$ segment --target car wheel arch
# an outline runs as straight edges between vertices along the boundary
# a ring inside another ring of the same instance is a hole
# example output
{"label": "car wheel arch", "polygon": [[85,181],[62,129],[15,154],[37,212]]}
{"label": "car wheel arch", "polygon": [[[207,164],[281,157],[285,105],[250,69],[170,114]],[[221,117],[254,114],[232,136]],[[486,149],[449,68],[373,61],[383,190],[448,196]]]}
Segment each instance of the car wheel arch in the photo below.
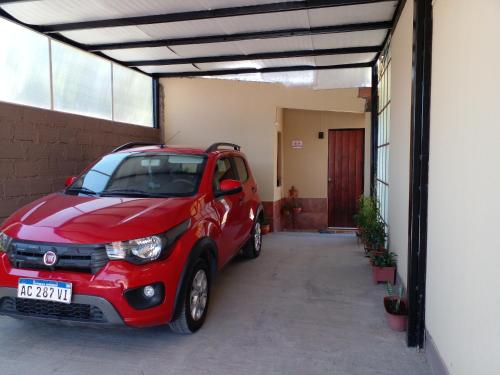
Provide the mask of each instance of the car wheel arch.
{"label": "car wheel arch", "polygon": [[210,269],[210,283],[212,283],[215,278],[217,271],[218,252],[216,243],[209,237],[203,237],[196,242],[192,248],[186,260],[180,277],[180,281],[177,286],[173,313],[171,320],[175,319],[181,311],[184,298],[184,292],[186,289],[187,277],[191,268],[194,267],[196,261],[200,258],[205,259],[209,265]]}

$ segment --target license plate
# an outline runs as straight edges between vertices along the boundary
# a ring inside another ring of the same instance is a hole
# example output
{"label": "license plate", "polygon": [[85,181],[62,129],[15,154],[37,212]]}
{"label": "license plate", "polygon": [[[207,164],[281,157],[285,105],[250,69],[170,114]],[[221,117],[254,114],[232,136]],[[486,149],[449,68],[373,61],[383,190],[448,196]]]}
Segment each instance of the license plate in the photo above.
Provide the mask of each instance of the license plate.
{"label": "license plate", "polygon": [[17,295],[18,298],[32,299],[65,303],[67,304],[71,303],[72,291],[72,284],[67,282],[33,279],[28,279],[23,278],[19,279]]}

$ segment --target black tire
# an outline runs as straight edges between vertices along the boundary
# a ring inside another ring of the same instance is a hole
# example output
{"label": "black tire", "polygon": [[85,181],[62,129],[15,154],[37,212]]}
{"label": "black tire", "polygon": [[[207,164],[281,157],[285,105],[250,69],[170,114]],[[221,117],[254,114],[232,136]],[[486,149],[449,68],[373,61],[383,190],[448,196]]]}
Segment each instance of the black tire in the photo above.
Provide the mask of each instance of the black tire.
{"label": "black tire", "polygon": [[242,249],[242,256],[248,259],[252,259],[256,258],[260,255],[262,247],[262,240],[261,223],[260,221],[256,221],[253,226],[250,238],[249,239]]}
{"label": "black tire", "polygon": [[[210,293],[210,275],[208,263],[204,259],[199,258],[191,269],[183,291],[183,302],[181,311],[176,318],[169,323],[169,326],[172,331],[179,334],[185,334],[185,335],[194,333],[200,329],[205,321],[209,305]],[[198,317],[194,317],[192,312],[193,308],[192,301],[194,290],[195,279],[200,271],[206,275],[205,283],[206,281],[206,301],[204,305],[202,313]]]}

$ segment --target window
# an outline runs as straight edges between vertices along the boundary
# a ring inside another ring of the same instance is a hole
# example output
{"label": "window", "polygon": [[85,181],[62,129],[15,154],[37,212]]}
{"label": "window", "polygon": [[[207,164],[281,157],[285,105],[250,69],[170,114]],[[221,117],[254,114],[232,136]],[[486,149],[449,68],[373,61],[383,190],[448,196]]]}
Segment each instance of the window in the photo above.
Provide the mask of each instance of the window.
{"label": "window", "polygon": [[220,182],[226,179],[233,179],[238,180],[236,173],[231,162],[229,158],[222,158],[217,160],[213,180],[213,187],[215,191],[220,190]]}
{"label": "window", "polygon": [[0,18],[0,100],[10,102],[34,106],[49,109],[51,108],[50,68],[49,49],[49,39],[43,35],[33,32],[26,28]]}
{"label": "window", "polygon": [[52,56],[54,109],[57,110],[112,120],[111,66],[111,62],[56,41],[52,41]]}
{"label": "window", "polygon": [[105,156],[83,175],[67,190],[67,194],[78,194],[107,196],[156,197],[179,196],[188,196],[196,193],[203,172],[205,157],[194,155],[142,153],[133,153],[118,153]]}
{"label": "window", "polygon": [[239,157],[235,157],[234,159],[237,171],[238,171],[239,180],[243,183],[247,181],[248,179],[248,173],[245,161],[241,158]]}
{"label": "window", "polygon": [[389,140],[390,128],[390,123],[391,95],[390,91],[391,67],[391,61],[390,48],[387,46],[378,63],[378,70],[379,74],[378,79],[378,119],[377,156],[376,179],[376,197],[379,203],[381,219],[388,225],[388,204],[389,182],[389,158],[390,144]]}
{"label": "window", "polygon": [[152,127],[153,123],[153,85],[152,78],[137,71],[115,64],[110,61],[60,42],[0,17],[0,100],[43,108]]}
{"label": "window", "polygon": [[130,123],[146,126],[151,126],[153,119],[153,111],[152,104],[153,100],[152,81],[150,77],[113,63],[113,99],[114,103],[113,110],[113,117],[115,121]]}

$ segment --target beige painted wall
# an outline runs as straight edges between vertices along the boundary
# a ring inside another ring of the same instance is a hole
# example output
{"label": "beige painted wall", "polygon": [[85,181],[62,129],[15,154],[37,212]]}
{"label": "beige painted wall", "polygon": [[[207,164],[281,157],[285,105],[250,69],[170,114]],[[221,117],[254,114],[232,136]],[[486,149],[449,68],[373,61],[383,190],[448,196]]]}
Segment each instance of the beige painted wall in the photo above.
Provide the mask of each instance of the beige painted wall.
{"label": "beige painted wall", "polygon": [[256,83],[209,79],[185,79],[162,79],[165,95],[165,139],[177,134],[170,143],[203,146],[218,141],[231,141],[241,145],[251,164],[258,183],[262,199],[268,201],[279,199],[281,195],[280,189],[276,189],[276,166],[277,108],[297,108],[319,110],[357,112],[362,113],[364,109],[364,100],[357,97],[358,89],[315,90],[304,88],[292,88],[277,84]]}
{"label": "beige painted wall", "polygon": [[500,0],[436,0],[434,4],[434,15],[429,192],[426,325],[452,375],[496,375],[500,373],[500,298],[498,289],[500,285],[500,239],[498,235],[500,223],[500,176],[498,172],[500,161],[500,122],[498,117],[500,77],[498,39],[500,32]]}
{"label": "beige painted wall", "polygon": [[[284,185],[283,194],[286,194],[293,184],[298,190],[301,198],[327,198],[328,150],[328,129],[355,128],[365,128],[365,194],[369,194],[370,178],[370,115],[363,113],[354,113],[285,109],[284,114],[283,140],[284,150]],[[292,140],[303,140],[303,148],[294,150],[291,146]],[[317,134],[322,130],[325,135],[324,139],[319,139]]]}
{"label": "beige painted wall", "polygon": [[397,265],[398,273],[405,284],[407,277],[408,237],[409,191],[410,146],[411,114],[412,56],[413,16],[413,1],[407,1],[402,13],[391,41],[391,101],[389,175],[390,182],[389,191],[389,241],[390,250],[397,254]]}

